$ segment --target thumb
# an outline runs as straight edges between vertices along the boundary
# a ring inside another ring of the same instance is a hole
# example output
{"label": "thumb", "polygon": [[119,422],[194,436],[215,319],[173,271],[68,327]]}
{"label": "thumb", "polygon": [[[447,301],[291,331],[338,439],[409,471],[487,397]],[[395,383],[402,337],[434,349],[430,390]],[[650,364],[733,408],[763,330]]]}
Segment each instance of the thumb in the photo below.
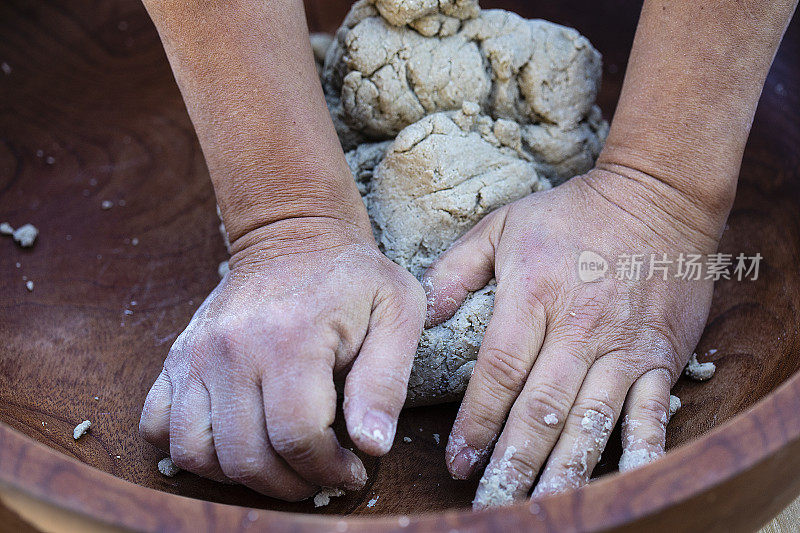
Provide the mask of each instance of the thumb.
{"label": "thumb", "polygon": [[424,320],[424,294],[418,282],[407,271],[408,283],[402,283],[379,296],[372,313],[366,336],[345,382],[343,409],[347,427],[352,440],[360,449],[372,455],[383,455],[391,448],[396,430],[397,419],[405,401],[409,377]]}
{"label": "thumb", "polygon": [[495,246],[499,239],[503,229],[507,208],[501,208],[489,214],[459,239],[432,264],[423,275],[422,285],[425,289],[427,297],[426,327],[432,327],[452,317],[469,294],[482,288],[494,277]]}

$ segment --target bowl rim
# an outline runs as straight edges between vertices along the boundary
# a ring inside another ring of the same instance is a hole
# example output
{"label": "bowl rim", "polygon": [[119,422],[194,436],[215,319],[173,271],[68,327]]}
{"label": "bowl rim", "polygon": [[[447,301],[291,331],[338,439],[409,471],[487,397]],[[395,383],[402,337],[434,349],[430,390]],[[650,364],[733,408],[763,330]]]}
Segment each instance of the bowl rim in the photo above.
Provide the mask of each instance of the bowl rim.
{"label": "bowl rim", "polygon": [[[350,516],[295,513],[237,506],[186,497],[138,485],[100,470],[38,442],[5,424],[0,422],[0,485],[61,510],[71,511],[90,520],[111,526],[144,531],[166,528],[170,530],[185,530],[199,516],[230,526],[230,530],[269,526],[270,530],[316,531],[322,528],[347,531],[434,530],[467,527],[471,529],[523,526],[530,530],[544,530],[563,526],[583,530],[606,530],[653,518],[665,510],[699,496],[709,495],[723,484],[742,476],[777,455],[800,454],[800,371],[796,371],[775,389],[744,411],[698,437],[675,448],[656,461],[636,470],[606,475],[578,489],[505,507],[473,512],[465,508],[408,515]],[[800,479],[800,462],[773,461],[773,467]],[[118,513],[114,504],[123,498],[137,506],[137,511]],[[160,521],[155,528],[141,522],[141,516],[148,511]],[[787,504],[797,493],[790,487],[786,487],[778,499]],[[40,474],[31,476],[24,462],[34,462]],[[74,491],[57,490],[64,485],[52,481],[69,482]],[[398,523],[400,516],[407,516],[409,522]],[[760,438],[756,446],[747,436]]]}

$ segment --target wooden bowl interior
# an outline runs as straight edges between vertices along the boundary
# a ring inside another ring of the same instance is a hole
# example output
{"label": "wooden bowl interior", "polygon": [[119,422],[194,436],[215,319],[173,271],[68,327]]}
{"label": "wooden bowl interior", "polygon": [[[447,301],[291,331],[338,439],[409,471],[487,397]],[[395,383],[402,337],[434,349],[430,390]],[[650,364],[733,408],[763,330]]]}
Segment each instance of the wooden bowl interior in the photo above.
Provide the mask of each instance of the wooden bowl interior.
{"label": "wooden bowl interior", "polygon": [[[0,74],[0,221],[35,224],[42,232],[34,248],[21,250],[8,239],[0,239],[0,421],[66,455],[141,486],[215,502],[299,512],[342,513],[412,513],[468,506],[476,483],[452,481],[444,467],[444,448],[457,405],[406,410],[402,417],[393,451],[379,459],[364,457],[370,476],[369,486],[315,511],[310,501],[288,505],[240,487],[225,486],[184,473],[168,480],[156,471],[156,462],[164,456],[139,438],[136,428],[143,400],[171,344],[217,281],[217,266],[226,256],[218,231],[212,191],[203,158],[157,36],[139,1],[95,2],[89,0],[33,3],[13,0],[0,5],[0,60],[12,67],[9,75]],[[764,256],[757,282],[718,282],[707,328],[697,351],[716,350],[717,375],[706,385],[681,380],[675,389],[685,405],[669,426],[668,447],[685,443],[739,413],[770,392],[798,369],[798,223],[800,122],[798,118],[798,24],[793,25],[770,75],[744,160],[738,197],[720,251]],[[509,2],[483,2],[484,7],[505,7],[526,16],[548,19],[580,29],[604,55],[604,82],[599,103],[610,120],[619,93],[640,5],[637,1]],[[311,29],[333,32],[350,4],[345,0],[317,0],[306,4]],[[597,472],[614,471],[619,455],[618,433]],[[92,431],[78,442],[72,439],[72,428],[85,418],[93,421]],[[26,291],[23,276],[35,282],[35,291]],[[110,211],[99,208],[105,199],[116,203]],[[348,441],[342,427],[336,426],[341,439]]]}

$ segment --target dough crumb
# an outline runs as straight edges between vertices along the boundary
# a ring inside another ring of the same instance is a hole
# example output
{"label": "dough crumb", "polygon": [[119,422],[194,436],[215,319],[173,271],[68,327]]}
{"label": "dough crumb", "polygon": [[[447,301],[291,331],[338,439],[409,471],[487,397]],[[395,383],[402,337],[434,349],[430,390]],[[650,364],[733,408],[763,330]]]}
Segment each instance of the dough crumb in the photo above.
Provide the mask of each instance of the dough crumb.
{"label": "dough crumb", "polygon": [[39,232],[35,226],[31,224],[26,224],[21,227],[13,231],[13,238],[20,246],[25,248],[30,247],[34,244]]}
{"label": "dough crumb", "polygon": [[113,201],[109,200],[103,200],[101,204],[101,209],[106,210],[107,210],[111,209],[114,205]]}
{"label": "dough crumb", "polygon": [[227,261],[222,261],[218,266],[218,273],[220,278],[226,277],[224,276],[227,275],[230,270],[229,265],[229,261],[225,260]]}
{"label": "dough crumb", "polygon": [[0,223],[0,234],[5,235],[12,235],[14,231],[14,228],[7,222],[4,222]]}
{"label": "dough crumb", "polygon": [[12,70],[11,66],[7,63],[3,61],[1,65],[0,63],[0,67],[5,75],[10,75],[12,71]]}
{"label": "dough crumb", "polygon": [[134,238],[131,240],[131,244],[134,246],[137,246],[139,244],[139,240],[138,238]]}
{"label": "dough crumb", "polygon": [[697,359],[697,354],[693,353],[685,368],[684,372],[687,377],[695,381],[707,381],[714,375],[716,368],[715,364],[712,362],[699,363]]}
{"label": "dough crumb", "polygon": [[554,413],[550,413],[544,417],[544,421],[547,425],[552,426],[558,424],[558,418],[556,414]]}
{"label": "dough crumb", "polygon": [[375,496],[375,497],[369,500],[366,506],[368,507],[366,508],[372,508],[377,502],[379,498],[379,496]]}
{"label": "dough crumb", "polygon": [[170,457],[167,457],[160,460],[157,465],[159,472],[163,475],[167,477],[173,477],[182,470],[174,463]]}
{"label": "dough crumb", "polygon": [[341,489],[337,488],[323,488],[314,496],[313,500],[315,508],[325,506],[329,504],[332,497],[339,497],[344,495],[345,491]]}
{"label": "dough crumb", "polygon": [[671,419],[675,414],[682,406],[680,398],[674,395],[670,395],[669,402],[669,419]]}
{"label": "dough crumb", "polygon": [[73,438],[76,440],[80,439],[84,435],[88,432],[91,426],[91,422],[89,420],[85,420],[80,423],[74,428],[73,433]]}
{"label": "dough crumb", "polygon": [[516,447],[509,446],[500,460],[491,462],[484,473],[477,490],[475,499],[472,504],[479,509],[508,505],[513,503],[514,494],[518,488],[519,482],[513,474],[513,468],[510,461],[516,451]]}
{"label": "dough crumb", "polygon": [[33,281],[29,281],[31,280],[27,281],[25,285],[27,290],[31,293],[34,289],[34,285]]}
{"label": "dough crumb", "polygon": [[432,435],[434,440],[437,445],[440,443],[440,435],[437,433],[433,433],[433,435]]}
{"label": "dough crumb", "polygon": [[643,447],[636,449],[624,448],[619,463],[619,472],[625,472],[638,468],[658,459],[662,454],[652,450]]}
{"label": "dough crumb", "polygon": [[403,436],[403,441],[406,443],[411,443],[412,441],[411,437],[405,436],[404,438]]}

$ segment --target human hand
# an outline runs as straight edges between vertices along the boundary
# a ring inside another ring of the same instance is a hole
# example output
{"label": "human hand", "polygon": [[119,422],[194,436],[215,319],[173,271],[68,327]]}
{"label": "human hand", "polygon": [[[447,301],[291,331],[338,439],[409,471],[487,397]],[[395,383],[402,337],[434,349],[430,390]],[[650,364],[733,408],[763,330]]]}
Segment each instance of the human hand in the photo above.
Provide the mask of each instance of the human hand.
{"label": "human hand", "polygon": [[672,270],[665,281],[658,269],[650,280],[646,261],[640,279],[615,279],[614,273],[591,283],[579,279],[578,258],[582,251],[594,251],[610,262],[623,254],[676,258],[680,254],[715,252],[727,211],[711,213],[657,181],[634,173],[624,176],[605,170],[594,170],[549,191],[533,194],[490,214],[445,252],[426,272],[423,284],[428,291],[428,324],[437,324],[451,316],[469,293],[483,287],[493,276],[498,280],[494,308],[466,394],[453,427],[446,450],[447,465],[453,477],[466,479],[489,460],[474,501],[475,508],[509,503],[527,496],[541,468],[545,467],[533,496],[563,491],[587,483],[610,434],[624,409],[623,444],[631,462],[650,460],[663,454],[670,391],[702,333],[711,300],[713,282],[676,279]]}
{"label": "human hand", "polygon": [[196,312],[187,328],[176,340],[145,402],[139,429],[144,438],[169,453],[179,467],[216,480],[238,482],[267,495],[288,500],[300,500],[313,495],[318,486],[360,489],[368,478],[360,458],[340,445],[330,426],[335,418],[337,394],[332,376],[352,364],[346,379],[344,393],[344,414],[350,437],[360,449],[374,456],[386,453],[393,442],[398,414],[404,402],[409,374],[425,315],[425,293],[414,277],[381,254],[369,232],[341,222],[313,219],[294,219],[272,224],[240,239],[229,272]]}

